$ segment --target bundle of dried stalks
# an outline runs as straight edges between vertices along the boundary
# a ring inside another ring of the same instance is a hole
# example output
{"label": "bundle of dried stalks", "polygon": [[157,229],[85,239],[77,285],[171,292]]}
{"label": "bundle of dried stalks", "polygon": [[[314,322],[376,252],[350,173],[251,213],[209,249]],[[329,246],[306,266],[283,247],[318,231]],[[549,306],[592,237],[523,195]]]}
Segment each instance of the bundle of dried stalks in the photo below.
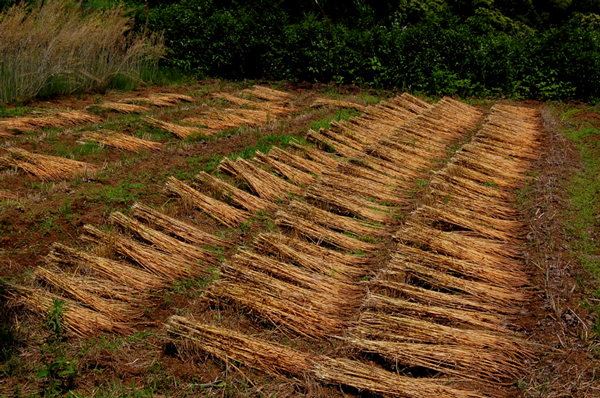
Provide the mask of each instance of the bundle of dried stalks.
{"label": "bundle of dried stalks", "polygon": [[284,115],[290,113],[292,109],[284,107],[285,102],[278,103],[270,101],[268,102],[258,102],[245,99],[226,93],[214,93],[213,96],[227,101],[239,106],[247,106],[253,108],[271,111],[275,115]]}
{"label": "bundle of dried stalks", "polygon": [[396,315],[403,315],[434,320],[439,323],[443,322],[455,325],[463,324],[465,325],[502,332],[506,331],[505,318],[496,314],[491,314],[452,308],[436,306],[428,304],[418,303],[413,302],[399,298],[393,298],[385,295],[374,293],[369,293],[362,307],[381,313],[390,313]]}
{"label": "bundle of dried stalks", "polygon": [[282,227],[291,229],[304,236],[317,242],[323,242],[335,247],[350,251],[359,251],[370,252],[378,250],[382,248],[381,244],[368,243],[331,230],[320,226],[310,221],[286,212],[280,210],[276,214],[275,224]]}
{"label": "bundle of dried stalks", "polygon": [[190,243],[199,245],[222,246],[229,247],[231,242],[201,230],[196,227],[189,224],[168,216],[161,212],[143,204],[138,202],[133,205],[131,209],[133,216],[146,222],[153,227],[163,230],[165,232],[178,237]]}
{"label": "bundle of dried stalks", "polygon": [[160,288],[164,284],[163,280],[148,272],[131,266],[123,261],[113,260],[91,255],[86,253],[66,246],[59,243],[54,243],[47,257],[46,262],[69,265],[75,267],[81,272],[89,271],[111,281],[128,287],[137,290],[138,294],[144,291]]}
{"label": "bundle of dried stalks", "polygon": [[368,147],[367,153],[372,156],[379,158],[392,163],[398,166],[402,166],[417,170],[428,170],[433,166],[431,153],[425,153],[415,148],[405,147],[406,150],[399,150],[397,146],[393,148],[390,145],[374,144]]}
{"label": "bundle of dried stalks", "polygon": [[501,178],[496,175],[498,174],[489,174],[458,165],[453,162],[450,162],[446,165],[445,172],[449,175],[457,176],[469,179],[485,185],[496,186],[507,189],[514,190],[520,187],[519,180],[510,178],[511,179]]}
{"label": "bundle of dried stalks", "polygon": [[251,190],[263,199],[274,202],[278,199],[284,199],[288,193],[302,194],[302,189],[253,165],[242,158],[237,158],[234,163],[226,157],[219,166],[219,170],[231,175],[244,179]]}
{"label": "bundle of dried stalks", "polygon": [[369,281],[369,288],[374,292],[383,294],[390,297],[403,298],[429,305],[433,305],[441,307],[507,314],[517,314],[519,310],[514,307],[490,302],[489,300],[485,301],[481,301],[476,297],[468,296],[454,292],[446,293],[401,282],[397,282],[393,280],[375,278]]}
{"label": "bundle of dried stalks", "polygon": [[10,167],[14,167],[19,168],[43,180],[54,180],[72,176],[78,173],[86,173],[87,171],[96,170],[97,166],[91,164],[70,159],[46,155],[34,154],[20,148],[12,147],[6,149],[11,153],[3,158],[3,162]]}
{"label": "bundle of dried stalks", "polygon": [[255,249],[273,256],[283,261],[287,261],[309,270],[340,280],[345,281],[362,278],[366,274],[368,267],[371,263],[371,259],[364,259],[363,264],[357,264],[360,258],[354,257],[318,246],[310,243],[291,238],[278,234],[260,234],[253,243]]}
{"label": "bundle of dried stalks", "polygon": [[447,374],[458,376],[469,379],[476,379],[505,384],[509,380],[514,380],[522,375],[523,365],[498,351],[490,351],[463,346],[440,344],[421,344],[372,340],[360,338],[351,338],[347,340],[352,346],[367,352],[378,354],[392,363],[409,367],[423,367]]}
{"label": "bundle of dried stalks", "polygon": [[409,246],[399,243],[389,265],[394,266],[397,262],[401,263],[408,262],[428,267],[450,275],[454,274],[471,279],[484,282],[488,285],[500,287],[516,287],[523,286],[526,280],[524,274],[517,270],[513,270],[507,271],[491,267],[483,263],[465,261],[457,258],[419,249],[415,247]]}
{"label": "bundle of dried stalks", "polygon": [[200,247],[189,244],[181,241],[163,233],[150,228],[139,222],[130,218],[119,212],[113,212],[110,216],[109,221],[114,224],[119,226],[129,232],[133,232],[141,238],[149,242],[162,251],[171,254],[176,255],[190,263],[201,265],[197,268],[204,268],[206,264],[217,264],[218,260],[214,253],[208,251]]}
{"label": "bundle of dried stalks", "polygon": [[177,255],[170,254],[159,251],[147,245],[135,241],[122,235],[106,233],[91,225],[83,226],[85,234],[82,238],[86,241],[98,244],[106,244],[112,247],[118,253],[135,261],[142,267],[151,273],[164,280],[169,280],[190,277],[204,271],[195,263],[191,263],[185,259]]}
{"label": "bundle of dried stalks", "polygon": [[[43,267],[37,267],[34,272],[35,276],[44,281],[49,285],[58,289],[69,297],[102,314],[115,321],[127,321],[135,317],[140,315],[139,311],[135,313],[129,304],[123,301],[109,300],[100,297],[92,292],[85,279],[73,277],[59,272],[53,272]],[[105,288],[109,287],[110,280],[103,280]]]}
{"label": "bundle of dried stalks", "polygon": [[336,169],[338,165],[338,161],[329,154],[316,148],[314,148],[304,145],[292,140],[290,141],[290,145],[301,153],[308,159],[322,164],[321,168],[327,168],[332,170]]}
{"label": "bundle of dried stalks", "polygon": [[339,173],[362,179],[370,180],[388,187],[396,187],[402,182],[396,178],[370,168],[362,166],[360,161],[356,161],[350,160],[350,162],[341,163],[337,170]]}
{"label": "bundle of dried stalks", "polygon": [[158,142],[145,140],[132,136],[116,132],[117,131],[102,130],[97,132],[88,131],[83,133],[82,138],[83,141],[95,141],[107,146],[128,150],[138,153],[142,150],[153,151],[160,151],[162,148],[162,144]]}
{"label": "bundle of dried stalks", "polygon": [[392,187],[378,183],[372,180],[355,177],[335,172],[327,172],[320,180],[320,185],[328,185],[342,191],[353,193],[363,197],[374,199],[386,204],[392,204],[398,206],[404,206],[408,205],[407,199],[401,197],[401,193]]}
{"label": "bundle of dried stalks", "polygon": [[321,175],[324,167],[320,164],[300,157],[283,150],[277,147],[273,147],[269,152],[268,156],[272,158],[291,165],[303,171],[319,176]]}
{"label": "bundle of dried stalks", "polygon": [[272,157],[266,155],[259,151],[256,151],[256,156],[253,160],[258,163],[270,167],[275,172],[287,178],[295,184],[307,186],[317,181],[316,178],[309,174],[299,170],[283,162],[277,160]]}
{"label": "bundle of dried stalks", "polygon": [[375,171],[385,175],[405,181],[412,181],[426,176],[426,174],[400,165],[396,165],[383,159],[363,153],[359,156],[350,159],[350,162]]}
{"label": "bundle of dried stalks", "polygon": [[116,112],[129,114],[130,113],[142,113],[146,112],[150,110],[150,108],[138,105],[132,104],[121,103],[113,102],[104,102],[100,104],[94,104],[90,105],[85,109],[97,109],[107,111],[116,111]]}
{"label": "bundle of dried stalks", "polygon": [[364,362],[357,361],[341,358],[334,359],[322,356],[315,359],[313,366],[313,376],[318,380],[339,385],[346,385],[357,389],[388,397],[417,398],[436,398],[440,397],[455,398],[484,398],[484,395],[471,391],[454,389],[430,379],[407,377]]}
{"label": "bundle of dried stalks", "polygon": [[517,267],[515,258],[519,258],[521,251],[519,246],[514,244],[471,236],[457,232],[449,232],[443,231],[420,224],[417,224],[412,221],[407,221],[404,226],[394,237],[400,240],[404,243],[410,243],[421,247],[425,247],[432,251],[453,256],[460,259],[477,262],[486,263],[496,268],[509,271]]}
{"label": "bundle of dried stalks", "polygon": [[271,275],[273,277],[304,288],[327,295],[331,295],[333,302],[339,302],[340,306],[351,308],[358,308],[362,289],[350,284],[325,275],[306,270],[289,263],[281,262],[270,257],[244,250],[240,250],[231,260],[232,264],[237,267],[241,266]]}
{"label": "bundle of dried stalks", "polygon": [[355,103],[341,100],[340,98],[339,100],[328,98],[318,98],[311,104],[311,108],[316,108],[330,106],[344,108],[355,109],[362,112],[365,108],[365,106]]}
{"label": "bundle of dried stalks", "polygon": [[390,103],[398,105],[403,107],[407,109],[415,114],[419,114],[432,107],[432,105],[411,95],[407,93],[403,93],[400,97],[394,97],[390,99]]}
{"label": "bundle of dried stalks", "polygon": [[12,133],[11,133],[7,130],[6,130],[2,127],[0,127],[0,138],[9,138],[13,137]]}
{"label": "bundle of dried stalks", "polygon": [[240,124],[245,124],[249,126],[255,127],[259,126],[263,124],[269,123],[275,120],[277,116],[275,112],[270,109],[248,109],[240,108],[238,109],[228,109],[224,111],[238,118],[243,122]]}
{"label": "bundle of dried stalks", "polygon": [[156,106],[171,106],[180,103],[181,101],[190,102],[194,102],[194,98],[190,96],[182,94],[174,93],[159,93],[155,94],[150,94],[145,100],[150,103]]}
{"label": "bundle of dried stalks", "polygon": [[326,129],[320,129],[319,134],[340,144],[342,144],[357,150],[360,151],[365,151],[366,146],[359,141],[347,135],[340,134],[332,130]]}
{"label": "bundle of dried stalks", "polygon": [[254,85],[251,89],[242,90],[243,92],[248,93],[258,98],[270,101],[289,101],[293,96],[292,94],[277,90],[271,89],[267,87]]}
{"label": "bundle of dried stalks", "polygon": [[165,122],[148,116],[143,119],[154,127],[170,132],[180,138],[184,138],[195,135],[203,134],[203,131],[199,128],[187,126],[183,126],[173,123]]}
{"label": "bundle of dried stalks", "polygon": [[440,225],[445,229],[470,231],[486,238],[494,239],[509,242],[514,242],[524,228],[524,224],[511,220],[503,220],[485,216],[479,213],[461,209],[454,206],[443,205],[431,206],[423,205],[412,213],[411,217],[423,220],[429,224]]}
{"label": "bundle of dried stalks", "polygon": [[519,218],[521,216],[520,212],[509,204],[499,202],[496,198],[483,195],[471,191],[462,187],[445,182],[435,178],[429,183],[426,202],[429,203],[437,203],[439,202],[469,211],[477,213],[483,213],[490,217],[501,219]]}
{"label": "bundle of dried stalks", "polygon": [[190,201],[195,206],[204,212],[227,226],[234,227],[240,225],[248,219],[250,215],[246,212],[235,208],[225,203],[207,196],[195,190],[186,184],[171,176],[168,180],[165,186],[165,190],[169,193],[180,197]]}
{"label": "bundle of dried stalks", "polygon": [[330,152],[334,152],[345,158],[352,158],[357,156],[361,154],[362,152],[349,146],[332,140],[328,138],[320,132],[316,132],[310,128],[306,134],[306,140],[313,143],[321,148]]}
{"label": "bundle of dried stalks", "polygon": [[347,137],[363,145],[367,145],[377,141],[379,134],[376,130],[378,126],[372,129],[367,128],[363,125],[364,119],[360,118],[358,123],[353,123],[345,120],[337,121],[334,120],[330,122],[329,129],[342,136]]}
{"label": "bundle of dried stalks", "polygon": [[206,185],[213,196],[220,200],[224,201],[228,203],[233,203],[251,212],[265,211],[275,207],[274,203],[266,201],[260,198],[229,184],[202,171],[196,176],[196,180]]}
{"label": "bundle of dried stalks", "polygon": [[513,359],[521,359],[533,356],[530,346],[527,342],[513,337],[505,333],[499,333],[487,330],[479,330],[453,327],[427,321],[404,316],[396,316],[368,311],[364,311],[360,316],[359,322],[350,330],[352,335],[359,336],[366,339],[410,343],[433,344],[442,344],[470,347],[474,349],[483,349],[501,352]]}
{"label": "bundle of dried stalks", "polygon": [[18,117],[0,121],[0,132],[4,130],[7,136],[11,136],[10,131],[21,132],[32,131],[36,131],[42,128],[57,128],[77,125],[87,123],[100,123],[101,119],[92,115],[78,111],[70,111],[66,112],[58,112],[56,116],[34,117]]}
{"label": "bundle of dried stalks", "polygon": [[124,334],[132,331],[125,324],[115,321],[100,313],[82,306],[75,302],[39,289],[33,289],[21,286],[13,285],[8,285],[8,289],[9,293],[22,300],[31,311],[43,317],[54,307],[54,301],[59,300],[65,303],[65,310],[63,314],[67,330],[80,337],[90,337],[102,331],[113,333]]}
{"label": "bundle of dried stalks", "polygon": [[439,173],[438,173],[432,182],[434,186],[441,180],[450,183],[450,184],[459,188],[463,188],[473,193],[492,198],[496,201],[513,202],[515,197],[514,192],[500,189],[497,187],[490,186],[473,181],[467,178],[451,175],[443,170]]}
{"label": "bundle of dried stalks", "polygon": [[[341,320],[333,311],[333,307],[323,312],[322,307],[327,305],[316,306],[321,302],[311,298],[317,293],[309,294],[303,289],[291,285],[281,291],[280,286],[287,286],[285,282],[270,279],[277,284],[250,285],[246,282],[242,283],[232,282],[222,279],[211,284],[204,297],[208,300],[215,302],[228,301],[259,315],[266,320],[301,336],[318,339],[338,333],[347,325],[347,321]],[[328,303],[331,297],[317,297]]]}
{"label": "bundle of dried stalks", "polygon": [[[365,270],[381,260],[374,256],[358,256],[349,254],[326,248],[310,242],[280,234],[264,234],[265,239],[269,239],[278,246],[281,244],[292,247],[298,252],[304,253],[333,265],[341,267],[348,266],[357,269],[360,275],[364,275]],[[260,239],[258,237],[256,242],[257,246]],[[354,273],[343,271],[350,275]],[[259,237],[263,235],[262,233]]]}
{"label": "bundle of dried stalks", "polygon": [[343,214],[359,216],[363,219],[379,223],[384,223],[388,221],[388,213],[382,207],[359,196],[353,195],[334,187],[330,187],[319,184],[318,185],[309,187],[305,193],[306,197],[315,200],[333,208],[338,212]]}
{"label": "bundle of dried stalks", "polygon": [[436,398],[441,396],[451,398],[483,398],[483,396],[474,392],[456,390],[435,382],[401,376],[370,364],[346,359],[335,359],[322,356],[316,357],[301,353],[279,344],[248,336],[234,331],[213,326],[180,316],[173,316],[166,321],[166,328],[177,345],[191,352],[205,352],[225,361],[233,360],[258,369],[276,377],[283,373],[298,376],[310,375],[323,382],[347,386],[385,396],[408,398]]}
{"label": "bundle of dried stalks", "polygon": [[380,236],[385,234],[386,232],[380,225],[376,225],[345,216],[341,216],[308,204],[292,200],[289,205],[288,210],[304,219],[335,230],[352,233],[358,236]]}
{"label": "bundle of dried stalks", "polygon": [[305,373],[310,367],[310,360],[306,355],[292,350],[288,347],[243,335],[228,329],[219,328],[184,317],[178,316],[172,316],[166,322],[166,330],[174,337],[177,344],[190,351],[203,351],[225,361],[232,360],[243,363],[247,366],[254,367],[275,376],[285,373],[300,375]]}
{"label": "bundle of dried stalks", "polygon": [[518,301],[524,301],[528,299],[528,295],[523,292],[515,291],[515,285],[506,284],[500,287],[498,282],[491,284],[474,281],[454,276],[446,272],[441,272],[437,269],[426,266],[405,257],[394,254],[390,262],[380,278],[391,281],[418,280],[434,288],[446,290],[462,292],[473,296],[482,301],[490,301],[510,306],[515,304]]}

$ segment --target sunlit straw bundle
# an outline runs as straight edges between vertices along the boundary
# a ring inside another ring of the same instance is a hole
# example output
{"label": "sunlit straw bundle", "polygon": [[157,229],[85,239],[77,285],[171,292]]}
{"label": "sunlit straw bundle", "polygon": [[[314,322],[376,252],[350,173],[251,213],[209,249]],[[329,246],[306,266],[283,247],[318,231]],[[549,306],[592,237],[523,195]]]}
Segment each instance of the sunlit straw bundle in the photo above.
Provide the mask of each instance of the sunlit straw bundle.
{"label": "sunlit straw bundle", "polygon": [[196,180],[206,185],[210,192],[217,198],[228,203],[233,203],[251,212],[263,211],[274,208],[274,204],[251,194],[225,182],[202,171],[196,176]]}
{"label": "sunlit straw bundle", "polygon": [[302,189],[253,165],[242,158],[237,158],[235,162],[225,157],[220,165],[218,169],[226,173],[245,180],[251,190],[263,199],[274,202],[278,199],[284,199],[288,193],[302,194]]}
{"label": "sunlit straw bundle", "polygon": [[150,108],[139,105],[122,103],[112,102],[104,102],[100,104],[93,104],[88,106],[87,109],[98,109],[106,111],[112,111],[129,114],[130,113],[142,113],[146,112],[150,110]]}
{"label": "sunlit straw bundle", "polygon": [[235,208],[221,201],[212,198],[201,193],[182,182],[171,176],[168,180],[165,186],[165,190],[169,193],[190,201],[196,207],[215,219],[228,226],[233,227],[240,225],[248,219],[250,214],[244,211]]}
{"label": "sunlit straw bundle", "polygon": [[355,103],[347,101],[339,100],[328,98],[318,98],[311,104],[311,108],[316,108],[328,106],[339,107],[360,110],[358,111],[363,111],[365,108],[365,106]]}
{"label": "sunlit straw bundle", "polygon": [[380,203],[391,204],[398,206],[406,206],[408,203],[395,188],[381,184],[372,180],[355,177],[335,172],[328,172],[320,180],[320,185],[328,185],[345,192],[349,192],[363,197],[370,198],[380,201]]}
{"label": "sunlit straw bundle", "polygon": [[82,139],[84,141],[95,141],[107,146],[123,149],[138,153],[142,150],[151,151],[160,151],[162,148],[162,144],[158,142],[146,140],[113,131],[105,130],[92,132],[92,131],[83,132]]}
{"label": "sunlit straw bundle", "polygon": [[272,147],[269,152],[268,156],[285,163],[289,164],[302,171],[320,176],[324,168],[321,164],[312,161],[295,155],[281,149],[277,147]]}
{"label": "sunlit straw bundle", "polygon": [[324,169],[326,168],[331,170],[335,170],[338,166],[339,161],[335,159],[332,155],[316,148],[301,144],[293,140],[289,142],[291,146],[299,151],[303,156],[312,161],[322,164],[321,168]]}
{"label": "sunlit straw bundle", "polygon": [[85,307],[71,300],[50,293],[39,289],[34,289],[13,285],[9,285],[9,292],[22,300],[31,311],[43,317],[54,307],[54,301],[59,300],[65,303],[63,315],[66,329],[80,337],[89,337],[102,332],[107,332],[121,334],[132,332],[125,324],[115,321],[104,315],[98,312]]}
{"label": "sunlit straw bundle", "polygon": [[164,282],[153,274],[124,262],[91,255],[87,253],[68,247],[59,243],[54,243],[47,257],[47,262],[73,266],[81,272],[85,271],[111,280],[112,282],[135,289],[140,293],[145,291],[162,287]]}
{"label": "sunlit straw bundle", "polygon": [[196,127],[187,126],[183,126],[178,124],[166,122],[150,117],[145,117],[144,120],[154,127],[159,128],[172,133],[180,138],[185,138],[203,133],[203,131]]}
{"label": "sunlit straw bundle", "polygon": [[32,117],[18,117],[0,121],[0,132],[5,131],[8,136],[10,131],[22,132],[29,131],[36,131],[42,128],[54,128],[73,126],[80,124],[96,123],[100,123],[101,119],[93,115],[78,111],[69,111],[65,112],[58,112],[56,116]]}
{"label": "sunlit straw bundle", "polygon": [[278,103],[273,101],[261,102],[253,101],[242,98],[226,93],[214,93],[213,96],[227,101],[239,106],[245,106],[257,109],[267,110],[276,115],[284,115],[290,113],[293,109],[284,107],[285,102]]}
{"label": "sunlit straw bundle", "polygon": [[321,184],[309,187],[306,192],[306,197],[320,202],[324,205],[329,206],[337,212],[349,215],[358,216],[366,220],[380,223],[384,223],[389,220],[389,215],[382,207],[361,197],[338,189],[334,187],[330,187]]}
{"label": "sunlit straw bundle", "polygon": [[[99,312],[116,321],[127,321],[134,317],[139,316],[139,312],[135,313],[129,304],[125,301],[109,300],[98,295],[93,292],[93,287],[88,285],[86,278],[78,278],[59,272],[55,272],[43,267],[39,267],[35,269],[34,274],[49,285],[54,287],[60,290],[67,296]],[[105,279],[103,282],[105,290],[110,281]]]}
{"label": "sunlit straw bundle", "polygon": [[112,246],[116,252],[135,261],[142,267],[151,273],[162,279],[167,280],[189,277],[203,272],[203,269],[196,263],[190,262],[180,256],[166,253],[157,250],[147,245],[135,241],[122,235],[110,234],[102,231],[97,228],[90,225],[83,226],[85,234],[82,238],[86,241],[98,244],[108,244]]}
{"label": "sunlit straw bundle", "polygon": [[316,182],[316,178],[309,174],[299,170],[285,163],[266,155],[259,151],[256,151],[256,156],[253,160],[256,162],[269,167],[278,174],[287,178],[295,184],[306,186]]}
{"label": "sunlit straw bundle", "polygon": [[109,221],[114,224],[119,226],[129,232],[133,232],[142,239],[149,242],[162,251],[171,254],[176,255],[192,264],[201,264],[204,266],[207,264],[217,264],[218,261],[214,254],[200,247],[186,243],[149,227],[137,221],[130,218],[119,212],[113,212],[110,216]]}
{"label": "sunlit straw bundle", "polygon": [[131,211],[133,216],[144,221],[154,228],[157,228],[167,233],[178,237],[190,243],[200,245],[223,246],[230,246],[231,242],[223,239],[189,224],[174,218],[141,203],[137,202],[132,206]]}
{"label": "sunlit straw bundle", "polygon": [[336,230],[346,232],[352,233],[357,236],[370,236],[385,235],[385,230],[380,226],[369,223],[345,216],[341,216],[308,204],[292,200],[287,210],[317,224]]}
{"label": "sunlit straw bundle", "polygon": [[276,214],[275,223],[282,227],[291,229],[304,236],[317,242],[323,242],[335,247],[350,251],[361,251],[370,252],[378,250],[383,247],[379,244],[368,243],[331,230],[318,225],[308,220],[280,210]]}
{"label": "sunlit straw bundle", "polygon": [[78,173],[85,173],[88,171],[96,170],[97,166],[87,163],[65,158],[31,153],[23,149],[14,147],[6,148],[11,154],[4,157],[3,161],[7,166],[19,168],[26,172],[31,174],[43,180],[55,180],[70,177]]}
{"label": "sunlit straw bundle", "polygon": [[270,101],[287,101],[293,97],[292,94],[277,90],[272,89],[262,86],[255,85],[251,89],[247,89],[243,91],[252,95],[258,98]]}

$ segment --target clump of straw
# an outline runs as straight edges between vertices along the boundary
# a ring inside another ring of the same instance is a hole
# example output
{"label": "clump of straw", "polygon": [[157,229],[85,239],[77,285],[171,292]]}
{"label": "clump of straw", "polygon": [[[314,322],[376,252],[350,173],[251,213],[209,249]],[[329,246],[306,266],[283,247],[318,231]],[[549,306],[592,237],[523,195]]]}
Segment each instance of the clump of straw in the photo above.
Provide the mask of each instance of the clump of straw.
{"label": "clump of straw", "polygon": [[153,151],[160,151],[162,148],[162,144],[158,142],[150,141],[113,131],[105,130],[94,132],[91,131],[84,132],[82,136],[82,141],[95,141],[107,146],[123,149],[138,153],[142,150]]}
{"label": "clump of straw", "polygon": [[92,170],[96,170],[97,166],[87,163],[65,158],[46,155],[35,154],[19,148],[13,147],[7,149],[11,154],[2,158],[0,164],[3,164],[7,167],[16,167],[43,180],[55,180],[70,177],[78,173],[85,173]]}
{"label": "clump of straw", "polygon": [[154,127],[159,128],[172,133],[180,138],[184,138],[195,135],[201,134],[204,132],[200,129],[195,127],[186,126],[182,126],[174,123],[165,122],[151,117],[145,117],[144,120]]}

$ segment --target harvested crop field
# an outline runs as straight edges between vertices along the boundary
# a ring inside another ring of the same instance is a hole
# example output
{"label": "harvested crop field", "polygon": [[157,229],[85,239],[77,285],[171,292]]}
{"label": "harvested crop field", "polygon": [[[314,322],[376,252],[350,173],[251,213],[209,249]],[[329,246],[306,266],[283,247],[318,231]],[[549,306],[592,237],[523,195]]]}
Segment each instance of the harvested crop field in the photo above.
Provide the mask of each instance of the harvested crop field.
{"label": "harvested crop field", "polygon": [[0,119],[0,296],[3,304],[0,354],[0,396],[78,394],[82,396],[269,396],[343,397],[352,396],[426,397],[591,397],[600,395],[594,316],[586,311],[587,289],[574,281],[582,276],[575,256],[567,253],[558,222],[560,189],[547,192],[548,180],[559,186],[568,166],[578,161],[567,141],[557,138],[557,121],[544,103],[420,98],[407,93],[371,92],[350,86],[336,87],[283,83],[275,85],[208,81],[196,86],[152,87],[132,93],[113,93],[29,104]]}

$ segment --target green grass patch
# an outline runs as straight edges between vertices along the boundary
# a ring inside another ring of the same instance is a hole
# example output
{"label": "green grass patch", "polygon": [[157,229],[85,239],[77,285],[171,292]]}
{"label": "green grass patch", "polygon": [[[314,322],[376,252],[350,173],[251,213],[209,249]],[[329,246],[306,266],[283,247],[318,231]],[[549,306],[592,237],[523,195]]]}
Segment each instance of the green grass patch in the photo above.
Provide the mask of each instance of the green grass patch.
{"label": "green grass patch", "polygon": [[[574,174],[567,188],[567,192],[570,199],[570,205],[565,214],[566,233],[573,238],[570,244],[573,252],[581,264],[591,277],[590,281],[584,282],[584,288],[600,299],[600,130],[591,126],[582,128],[572,127],[563,130],[563,134],[576,145],[579,150],[583,167]],[[595,333],[600,337],[600,305],[588,303],[591,310],[597,313],[596,322],[594,329]],[[567,111],[567,115],[573,115],[577,112]]]}
{"label": "green grass patch", "polygon": [[321,128],[327,129],[332,121],[336,121],[347,120],[351,117],[358,116],[362,113],[357,110],[351,109],[340,108],[337,114],[320,120],[314,121],[311,125],[311,129],[317,131]]}

